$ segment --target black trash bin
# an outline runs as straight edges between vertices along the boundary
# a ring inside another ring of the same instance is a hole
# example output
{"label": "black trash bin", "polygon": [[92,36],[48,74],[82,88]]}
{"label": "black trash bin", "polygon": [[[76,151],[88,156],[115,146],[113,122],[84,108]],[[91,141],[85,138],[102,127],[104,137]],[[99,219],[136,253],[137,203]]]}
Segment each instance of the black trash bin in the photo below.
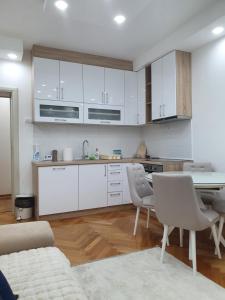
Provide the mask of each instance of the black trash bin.
{"label": "black trash bin", "polygon": [[15,205],[16,219],[19,220],[27,219],[32,218],[33,214],[34,200],[34,196],[32,195],[17,195],[15,199]]}

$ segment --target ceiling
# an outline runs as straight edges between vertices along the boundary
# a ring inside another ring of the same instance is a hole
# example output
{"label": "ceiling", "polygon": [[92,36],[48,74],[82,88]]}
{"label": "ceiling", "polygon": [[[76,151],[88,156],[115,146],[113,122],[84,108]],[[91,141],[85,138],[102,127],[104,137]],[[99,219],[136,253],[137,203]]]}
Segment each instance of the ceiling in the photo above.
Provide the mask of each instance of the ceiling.
{"label": "ceiling", "polygon": [[[127,59],[133,59],[159,42],[167,36],[175,31],[181,26],[210,5],[218,1],[216,0],[67,0],[69,7],[66,12],[61,12],[54,7],[54,0],[47,0],[45,8],[43,0],[0,0],[0,34],[12,37],[21,38],[24,42],[25,49],[31,49],[33,44],[37,44],[64,49],[73,50]],[[113,17],[118,13],[123,14],[127,17],[126,23],[119,26],[113,22]]]}

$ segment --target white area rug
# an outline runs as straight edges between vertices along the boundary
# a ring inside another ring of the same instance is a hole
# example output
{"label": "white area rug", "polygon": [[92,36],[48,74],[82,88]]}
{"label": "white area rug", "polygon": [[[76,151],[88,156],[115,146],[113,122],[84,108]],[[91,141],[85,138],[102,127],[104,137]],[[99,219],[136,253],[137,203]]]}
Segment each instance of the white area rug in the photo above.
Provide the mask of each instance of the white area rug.
{"label": "white area rug", "polygon": [[160,264],[159,260],[160,252],[160,247],[147,250],[114,257],[78,266],[73,268],[74,275],[80,283],[88,298],[92,300],[158,300],[225,300],[225,289],[219,286],[205,277],[198,273],[194,278],[192,274],[192,269],[187,266],[169,254],[166,254],[164,264]]}

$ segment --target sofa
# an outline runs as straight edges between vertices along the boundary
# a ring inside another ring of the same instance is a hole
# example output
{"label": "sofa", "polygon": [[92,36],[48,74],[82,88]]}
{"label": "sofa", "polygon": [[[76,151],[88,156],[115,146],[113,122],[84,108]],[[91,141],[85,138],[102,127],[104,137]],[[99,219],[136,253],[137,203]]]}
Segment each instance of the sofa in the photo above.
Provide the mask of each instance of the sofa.
{"label": "sofa", "polygon": [[54,235],[48,222],[42,221],[34,222],[15,224],[5,225],[0,225],[0,269],[5,276],[14,294],[19,295],[19,299],[24,300],[70,300],[87,300],[85,293],[79,284],[78,278],[74,275],[69,261],[61,251],[56,247],[54,247]]}

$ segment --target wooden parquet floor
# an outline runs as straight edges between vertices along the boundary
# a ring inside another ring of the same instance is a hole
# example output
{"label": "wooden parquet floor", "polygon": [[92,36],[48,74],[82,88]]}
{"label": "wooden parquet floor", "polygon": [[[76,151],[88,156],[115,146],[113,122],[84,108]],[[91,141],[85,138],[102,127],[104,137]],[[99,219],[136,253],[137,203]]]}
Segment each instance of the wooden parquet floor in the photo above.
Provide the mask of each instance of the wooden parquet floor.
{"label": "wooden parquet floor", "polygon": [[[73,265],[80,264],[117,255],[133,252],[161,245],[162,231],[162,225],[152,216],[150,223],[150,228],[146,230],[146,215],[142,212],[136,237],[132,236],[135,216],[135,209],[129,208],[123,211],[110,212],[68,219],[49,221],[55,234],[56,246],[59,247],[70,260]],[[198,271],[207,277],[219,284],[225,288],[225,248],[221,247],[223,259],[219,260],[214,254],[214,248],[213,241],[209,239],[210,231],[206,231],[197,233],[197,255]],[[177,229],[170,235],[170,245],[167,249],[167,251],[186,264],[191,265],[188,259],[188,232],[185,232],[184,239],[184,248],[179,248],[179,234]],[[0,224],[6,224],[15,222],[11,213],[0,213]]]}
{"label": "wooden parquet floor", "polygon": [[0,213],[5,212],[9,212],[13,209],[11,209],[12,205],[11,197],[9,196],[0,196]]}

